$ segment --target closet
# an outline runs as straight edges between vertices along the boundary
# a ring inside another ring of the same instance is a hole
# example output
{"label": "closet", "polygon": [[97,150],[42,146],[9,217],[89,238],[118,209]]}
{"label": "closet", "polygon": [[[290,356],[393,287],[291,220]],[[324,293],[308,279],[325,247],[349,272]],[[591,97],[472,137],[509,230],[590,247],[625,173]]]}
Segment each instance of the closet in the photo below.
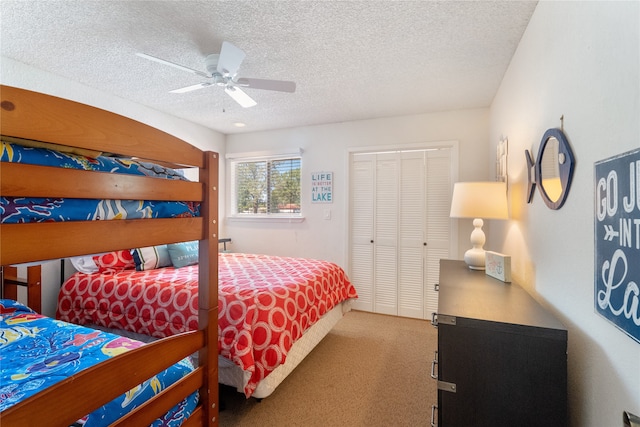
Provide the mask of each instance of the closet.
{"label": "closet", "polygon": [[431,318],[431,313],[437,311],[437,294],[434,289],[439,274],[439,259],[452,257],[454,253],[452,238],[453,221],[449,217],[451,190],[455,171],[453,149],[447,146],[434,148],[350,153],[350,240],[349,256],[350,276],[360,296],[353,308],[365,311],[424,319]]}

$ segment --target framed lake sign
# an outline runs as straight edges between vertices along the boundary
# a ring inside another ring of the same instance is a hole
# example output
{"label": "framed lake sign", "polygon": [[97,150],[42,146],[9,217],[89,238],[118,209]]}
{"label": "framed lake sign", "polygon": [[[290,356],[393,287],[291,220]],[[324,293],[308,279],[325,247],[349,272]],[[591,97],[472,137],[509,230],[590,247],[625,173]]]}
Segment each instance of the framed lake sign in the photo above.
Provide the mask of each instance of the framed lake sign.
{"label": "framed lake sign", "polygon": [[594,284],[595,310],[640,344],[640,148],[595,163],[595,277]]}

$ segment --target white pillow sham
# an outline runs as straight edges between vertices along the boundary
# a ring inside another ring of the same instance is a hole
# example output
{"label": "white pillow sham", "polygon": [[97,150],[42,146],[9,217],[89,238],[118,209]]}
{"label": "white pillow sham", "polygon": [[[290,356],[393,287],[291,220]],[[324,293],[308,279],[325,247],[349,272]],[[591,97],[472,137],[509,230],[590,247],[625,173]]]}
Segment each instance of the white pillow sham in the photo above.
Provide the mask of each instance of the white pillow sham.
{"label": "white pillow sham", "polygon": [[79,272],[89,274],[98,272],[99,270],[93,259],[93,255],[83,256],[73,257],[69,258],[70,261],[75,269]]}

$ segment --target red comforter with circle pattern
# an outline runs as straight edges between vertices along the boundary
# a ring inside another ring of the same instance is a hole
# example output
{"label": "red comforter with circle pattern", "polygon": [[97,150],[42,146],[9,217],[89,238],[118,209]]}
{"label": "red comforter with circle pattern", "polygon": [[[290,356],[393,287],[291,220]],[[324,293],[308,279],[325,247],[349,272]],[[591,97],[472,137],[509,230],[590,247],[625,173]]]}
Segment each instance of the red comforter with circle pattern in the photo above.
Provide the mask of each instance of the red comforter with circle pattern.
{"label": "red comforter with circle pattern", "polygon": [[[247,396],[251,395],[258,383],[284,361],[291,346],[311,326],[326,313],[344,300],[358,296],[342,268],[331,262],[307,259],[236,253],[220,253],[219,257],[218,352],[252,374],[244,391]],[[90,274],[76,273],[64,283],[60,293],[57,315],[59,319],[83,325],[92,324],[131,331],[157,337],[165,337],[197,328],[198,312],[197,283],[198,265],[179,268],[168,267],[149,271],[127,270],[112,274]]]}

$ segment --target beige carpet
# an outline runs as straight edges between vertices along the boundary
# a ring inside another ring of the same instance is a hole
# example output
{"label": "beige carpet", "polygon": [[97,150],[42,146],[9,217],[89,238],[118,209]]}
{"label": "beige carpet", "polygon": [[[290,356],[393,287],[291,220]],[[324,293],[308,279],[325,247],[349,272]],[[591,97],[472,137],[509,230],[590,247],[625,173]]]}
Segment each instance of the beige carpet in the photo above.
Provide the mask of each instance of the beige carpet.
{"label": "beige carpet", "polygon": [[270,396],[258,402],[225,387],[221,391],[221,399],[227,407],[220,414],[220,426],[429,426],[432,405],[436,403],[436,383],[430,376],[431,363],[437,344],[437,332],[428,321],[388,316],[363,312],[353,311],[346,314],[326,337]]}

